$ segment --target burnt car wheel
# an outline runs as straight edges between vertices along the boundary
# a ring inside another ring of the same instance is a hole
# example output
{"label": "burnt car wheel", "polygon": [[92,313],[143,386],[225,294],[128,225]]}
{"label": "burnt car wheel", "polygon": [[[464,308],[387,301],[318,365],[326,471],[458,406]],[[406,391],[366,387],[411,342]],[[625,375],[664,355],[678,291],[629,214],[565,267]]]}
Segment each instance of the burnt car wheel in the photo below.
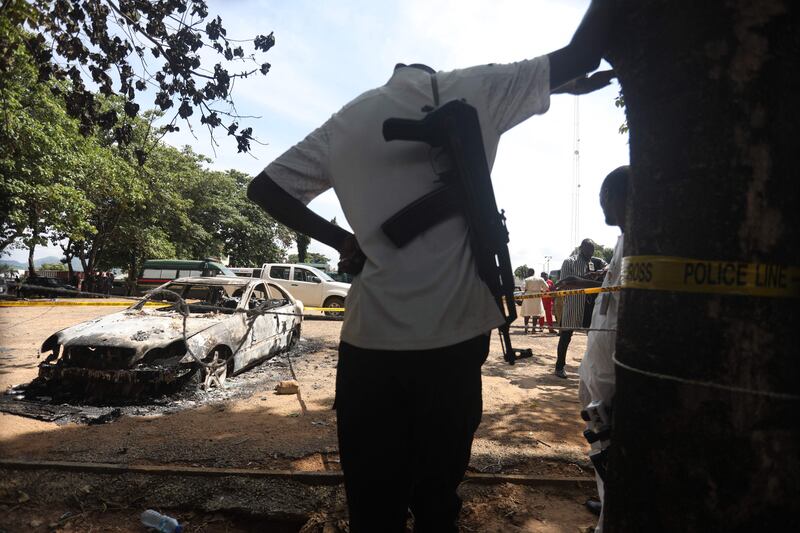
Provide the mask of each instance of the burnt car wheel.
{"label": "burnt car wheel", "polygon": [[194,375],[194,381],[197,386],[202,388],[207,391],[214,387],[221,388],[225,388],[225,381],[233,372],[233,358],[229,351],[223,347],[214,348],[203,360],[206,365],[199,365]]}
{"label": "burnt car wheel", "polygon": [[294,328],[292,329],[287,346],[288,348],[292,348],[297,345],[300,339],[301,333],[301,327],[299,324]]}

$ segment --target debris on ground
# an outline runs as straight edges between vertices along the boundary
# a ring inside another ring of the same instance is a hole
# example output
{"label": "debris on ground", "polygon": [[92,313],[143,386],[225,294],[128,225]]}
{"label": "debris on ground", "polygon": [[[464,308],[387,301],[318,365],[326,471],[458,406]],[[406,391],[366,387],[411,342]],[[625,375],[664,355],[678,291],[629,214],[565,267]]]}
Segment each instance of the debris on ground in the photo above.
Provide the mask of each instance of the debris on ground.
{"label": "debris on ground", "polygon": [[[156,414],[168,414],[198,407],[205,404],[218,404],[225,401],[249,397],[256,392],[264,390],[272,383],[289,374],[288,358],[302,358],[304,354],[313,353],[322,347],[320,342],[305,339],[287,353],[276,356],[237,376],[227,377],[225,388],[214,388],[207,391],[190,387],[160,396],[140,398],[136,404],[125,398],[121,399],[122,405],[85,405],[74,402],[76,396],[73,391],[64,391],[63,396],[57,391],[48,391],[50,395],[42,395],[40,389],[23,384],[10,388],[0,398],[0,411],[15,415],[63,425],[67,423],[100,424],[111,422],[122,416],[150,416]],[[295,389],[291,392],[284,392],[279,394],[295,394],[300,386],[295,380],[279,382],[290,388],[293,382]]]}

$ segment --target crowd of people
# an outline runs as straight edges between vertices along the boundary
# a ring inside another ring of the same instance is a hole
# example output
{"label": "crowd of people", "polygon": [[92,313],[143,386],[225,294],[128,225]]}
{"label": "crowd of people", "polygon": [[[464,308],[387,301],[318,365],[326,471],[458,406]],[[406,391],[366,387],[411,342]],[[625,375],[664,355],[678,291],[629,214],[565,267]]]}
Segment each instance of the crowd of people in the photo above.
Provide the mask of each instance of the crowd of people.
{"label": "crowd of people", "polygon": [[104,294],[109,295],[113,287],[114,279],[114,275],[112,271],[105,272],[101,271],[97,271],[88,274],[79,276],[77,273],[73,275],[73,279],[71,280],[71,284],[81,291]]}

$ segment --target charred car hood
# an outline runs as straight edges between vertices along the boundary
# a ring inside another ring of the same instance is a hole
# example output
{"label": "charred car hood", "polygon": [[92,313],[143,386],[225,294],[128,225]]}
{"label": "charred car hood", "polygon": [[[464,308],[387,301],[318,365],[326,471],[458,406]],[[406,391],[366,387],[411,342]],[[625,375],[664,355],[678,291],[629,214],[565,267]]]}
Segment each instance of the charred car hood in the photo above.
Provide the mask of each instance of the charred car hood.
{"label": "charred car hood", "polygon": [[[137,310],[129,309],[70,327],[57,332],[43,344],[42,351],[50,350],[55,342],[66,347],[76,345],[102,347],[100,346],[131,348],[140,354],[157,347],[162,347],[182,338],[183,332],[183,316],[176,312],[162,312],[151,309]],[[232,317],[226,314],[209,313],[190,316],[186,324],[187,339],[198,333]]]}

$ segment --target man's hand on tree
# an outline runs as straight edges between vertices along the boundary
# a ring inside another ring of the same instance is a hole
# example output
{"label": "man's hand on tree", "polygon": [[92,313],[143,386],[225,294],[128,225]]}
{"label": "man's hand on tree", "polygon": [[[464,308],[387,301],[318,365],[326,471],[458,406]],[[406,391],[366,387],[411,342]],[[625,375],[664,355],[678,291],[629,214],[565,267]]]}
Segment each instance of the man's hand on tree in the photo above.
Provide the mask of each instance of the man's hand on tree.
{"label": "man's hand on tree", "polygon": [[350,234],[345,238],[339,250],[340,256],[340,260],[338,264],[338,271],[355,276],[359,274],[363,268],[366,258],[359,245],[354,235]]}
{"label": "man's hand on tree", "polygon": [[614,70],[597,71],[590,76],[585,76],[574,79],[564,84],[552,91],[553,94],[566,94],[581,95],[590,93],[609,85],[611,80],[616,77]]}

